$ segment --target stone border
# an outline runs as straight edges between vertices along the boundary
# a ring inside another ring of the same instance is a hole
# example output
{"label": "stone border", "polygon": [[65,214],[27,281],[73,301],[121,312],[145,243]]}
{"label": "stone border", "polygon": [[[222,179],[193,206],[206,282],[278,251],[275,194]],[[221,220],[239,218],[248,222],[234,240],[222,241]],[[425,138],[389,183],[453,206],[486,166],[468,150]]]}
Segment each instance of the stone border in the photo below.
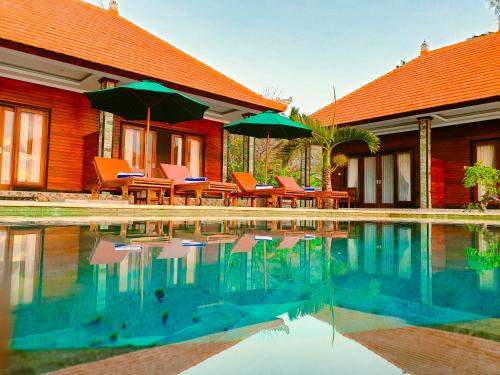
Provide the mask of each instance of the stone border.
{"label": "stone border", "polygon": [[120,220],[126,219],[133,220],[148,218],[165,219],[192,219],[196,218],[211,219],[284,219],[306,219],[310,220],[333,219],[356,220],[424,220],[458,222],[496,222],[500,223],[500,211],[493,210],[486,213],[476,212],[468,212],[461,210],[381,209],[356,209],[320,210],[312,208],[270,208],[250,207],[172,206],[142,206],[123,204],[84,202],[38,202],[16,201],[0,201],[0,221],[25,221],[37,218],[84,218]]}

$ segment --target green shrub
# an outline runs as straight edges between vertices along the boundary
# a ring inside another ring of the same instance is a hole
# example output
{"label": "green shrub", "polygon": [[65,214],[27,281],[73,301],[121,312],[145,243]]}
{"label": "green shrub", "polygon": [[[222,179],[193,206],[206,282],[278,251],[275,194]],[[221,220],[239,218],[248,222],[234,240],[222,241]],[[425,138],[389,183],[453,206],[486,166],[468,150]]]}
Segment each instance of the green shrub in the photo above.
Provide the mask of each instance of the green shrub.
{"label": "green shrub", "polygon": [[500,171],[492,167],[483,165],[480,161],[473,166],[469,166],[465,167],[464,187],[469,188],[480,186],[484,189],[484,193],[482,197],[479,197],[479,202],[471,204],[468,208],[471,209],[478,207],[483,211],[492,203],[500,202],[499,196],[500,194]]}

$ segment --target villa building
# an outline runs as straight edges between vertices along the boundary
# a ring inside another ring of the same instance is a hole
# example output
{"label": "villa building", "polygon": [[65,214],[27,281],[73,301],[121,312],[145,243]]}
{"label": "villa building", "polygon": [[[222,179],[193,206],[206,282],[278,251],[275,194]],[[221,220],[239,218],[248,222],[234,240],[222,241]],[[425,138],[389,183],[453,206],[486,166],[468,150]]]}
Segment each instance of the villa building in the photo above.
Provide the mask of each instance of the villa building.
{"label": "villa building", "polygon": [[[478,199],[478,190],[463,188],[464,167],[479,161],[500,169],[500,31],[472,38],[456,44],[430,51],[426,42],[422,44],[420,56],[398,67],[381,77],[338,100],[336,104],[336,118],[339,125],[351,125],[370,130],[382,138],[381,148],[379,154],[371,155],[365,145],[353,143],[345,144],[335,150],[349,156],[348,166],[333,176],[334,188],[340,189],[348,187],[357,188],[357,199],[360,207],[460,207]],[[327,124],[331,122],[334,107],[333,103],[311,115]]]}
{"label": "villa building", "polygon": [[287,108],[285,104],[266,99],[132,23],[119,15],[117,1],[111,1],[109,9],[100,8],[79,0],[13,0],[0,3],[0,190],[24,190],[82,192],[95,177],[90,161],[97,155],[126,159],[135,169],[143,166],[145,126],[140,122],[132,122],[92,109],[83,92],[125,84],[141,80],[155,80],[210,105],[203,120],[176,124],[154,123],[152,127],[153,164],[162,163],[186,164],[194,176],[202,175],[217,180],[224,180],[224,147],[222,125],[265,110],[282,111]]}

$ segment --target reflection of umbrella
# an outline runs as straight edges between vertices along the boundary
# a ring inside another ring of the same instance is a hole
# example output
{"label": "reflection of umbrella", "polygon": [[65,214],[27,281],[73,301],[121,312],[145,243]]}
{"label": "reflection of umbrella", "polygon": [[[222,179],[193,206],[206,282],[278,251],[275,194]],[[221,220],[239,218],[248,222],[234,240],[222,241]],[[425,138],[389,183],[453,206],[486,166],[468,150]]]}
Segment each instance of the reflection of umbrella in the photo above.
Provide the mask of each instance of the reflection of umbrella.
{"label": "reflection of umbrella", "polygon": [[145,140],[145,148],[144,167],[146,175],[149,175],[148,161],[149,151],[149,139],[150,121],[156,121],[174,123],[186,121],[203,119],[204,112],[208,109],[208,106],[181,93],[166,87],[156,82],[150,81],[143,81],[122,86],[84,93],[90,100],[93,108],[116,114],[128,120],[146,120],[147,124]]}
{"label": "reflection of umbrella", "polygon": [[265,174],[265,183],[267,183],[268,162],[269,148],[269,138],[291,139],[298,138],[306,138],[311,137],[312,129],[297,123],[286,117],[272,111],[268,111],[227,125],[223,128],[231,133],[236,134],[250,136],[258,138],[266,138],[266,151]]}

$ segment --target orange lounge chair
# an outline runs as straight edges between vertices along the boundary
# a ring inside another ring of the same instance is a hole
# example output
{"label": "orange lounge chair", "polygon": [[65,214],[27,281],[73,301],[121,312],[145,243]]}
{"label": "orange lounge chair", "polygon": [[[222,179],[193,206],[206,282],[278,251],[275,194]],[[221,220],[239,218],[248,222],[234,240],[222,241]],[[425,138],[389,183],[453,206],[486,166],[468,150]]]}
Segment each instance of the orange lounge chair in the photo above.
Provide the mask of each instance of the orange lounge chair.
{"label": "orange lounge chair", "polygon": [[298,198],[304,200],[314,200],[317,208],[323,208],[323,199],[333,199],[333,204],[334,208],[338,208],[338,204],[339,200],[343,199],[347,200],[348,207],[350,207],[350,197],[347,191],[337,191],[325,192],[321,191],[305,192],[297,183],[292,177],[284,176],[276,176],[275,178],[281,187],[293,190],[300,190],[304,192],[304,194]]}
{"label": "orange lounge chair", "polygon": [[116,191],[121,192],[123,201],[128,199],[130,193],[146,192],[146,198],[135,197],[136,202],[144,201],[148,204],[155,202],[159,204],[163,204],[163,198],[166,191],[169,191],[170,199],[170,204],[173,204],[173,181],[165,179],[140,177],[132,177],[118,178],[118,173],[132,173],[131,169],[127,161],[122,159],[115,159],[99,157],[95,157],[93,162],[97,176],[97,180],[95,185],[91,187],[92,199],[97,199],[100,191]]}
{"label": "orange lounge chair", "polygon": [[230,193],[237,191],[237,186],[232,183],[226,183],[214,181],[209,181],[186,183],[185,178],[191,178],[191,174],[189,170],[186,166],[167,164],[160,164],[160,169],[163,175],[167,178],[173,180],[174,186],[174,194],[179,195],[183,195],[185,198],[185,204],[188,205],[188,198],[193,195],[196,197],[196,205],[200,206],[202,203],[202,194],[221,194],[224,198],[224,204],[228,207],[230,202],[229,199]]}
{"label": "orange lounge chair", "polygon": [[234,181],[240,189],[240,192],[233,193],[231,194],[233,205],[236,205],[237,198],[244,198],[251,199],[251,206],[255,208],[255,198],[266,198],[266,205],[274,207],[278,206],[282,207],[283,200],[290,200],[292,208],[296,208],[297,199],[304,195],[303,189],[291,189],[287,187],[259,189],[256,189],[257,181],[252,174],[243,172],[233,172],[232,176]]}

